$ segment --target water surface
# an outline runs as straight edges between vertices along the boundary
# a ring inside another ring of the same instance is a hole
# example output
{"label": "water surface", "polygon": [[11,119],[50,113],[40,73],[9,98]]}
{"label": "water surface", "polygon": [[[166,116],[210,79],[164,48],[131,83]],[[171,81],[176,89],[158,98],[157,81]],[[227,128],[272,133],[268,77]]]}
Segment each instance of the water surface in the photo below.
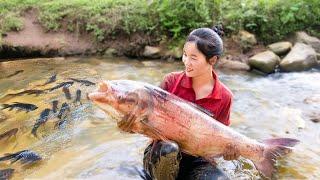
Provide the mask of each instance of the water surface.
{"label": "water surface", "polygon": [[[32,59],[0,63],[0,103],[25,102],[37,105],[38,109],[29,113],[4,110],[0,110],[0,134],[14,128],[19,128],[17,135],[7,139],[0,140],[0,156],[6,153],[29,149],[39,153],[43,158],[41,162],[34,165],[25,167],[18,163],[0,162],[0,169],[11,167],[16,170],[13,179],[26,178],[40,178],[44,179],[71,178],[109,179],[113,178],[122,179],[140,179],[136,169],[141,169],[143,152],[148,142],[148,138],[134,134],[128,134],[119,132],[112,118],[94,106],[85,98],[85,94],[95,89],[95,86],[86,86],[75,83],[70,89],[73,100],[66,100],[61,88],[39,96],[31,95],[8,97],[7,94],[20,92],[27,89],[46,89],[72,78],[85,79],[94,82],[104,79],[126,79],[144,81],[158,86],[166,73],[183,69],[183,64],[179,62],[170,63],[163,61],[141,61],[129,59],[106,59],[93,57],[91,58],[76,58]],[[245,72],[238,72],[218,71],[221,80],[235,93],[231,118],[234,129],[252,138],[260,140],[275,137],[290,137],[299,139],[301,143],[297,145],[293,153],[279,161],[277,179],[320,179],[320,123],[315,123],[310,120],[315,116],[319,116],[320,100],[320,70],[311,70],[306,72],[273,74],[267,77]],[[43,126],[38,129],[38,138],[34,137],[30,132],[41,111],[46,108],[51,108],[52,100],[59,100],[59,108],[64,101],[71,105],[71,112],[66,126],[60,128],[54,127],[58,119],[54,116]],[[231,178],[254,179],[258,178],[257,173],[246,160],[226,162],[221,160],[220,167],[228,173]],[[77,88],[82,91],[82,105],[77,105],[73,103]],[[57,73],[57,82],[44,86],[37,86],[44,83],[51,75]],[[24,71],[11,77],[5,78],[19,70]]]}

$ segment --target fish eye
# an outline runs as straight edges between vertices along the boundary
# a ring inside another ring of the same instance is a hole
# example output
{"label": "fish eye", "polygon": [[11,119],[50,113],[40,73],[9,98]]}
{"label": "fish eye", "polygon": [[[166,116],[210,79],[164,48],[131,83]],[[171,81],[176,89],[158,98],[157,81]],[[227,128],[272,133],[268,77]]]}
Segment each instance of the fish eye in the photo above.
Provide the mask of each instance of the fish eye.
{"label": "fish eye", "polygon": [[119,95],[118,97],[117,95],[117,99],[120,101],[124,101],[126,99],[121,95]]}
{"label": "fish eye", "polygon": [[128,103],[135,103],[137,101],[135,99],[131,98],[127,98],[125,101]]}

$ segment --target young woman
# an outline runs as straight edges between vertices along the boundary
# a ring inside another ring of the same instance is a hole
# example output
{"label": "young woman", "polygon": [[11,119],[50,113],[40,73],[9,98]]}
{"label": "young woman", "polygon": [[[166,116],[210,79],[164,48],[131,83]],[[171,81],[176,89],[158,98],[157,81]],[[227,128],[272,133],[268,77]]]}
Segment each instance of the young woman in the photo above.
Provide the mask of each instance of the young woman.
{"label": "young woman", "polygon": [[[184,46],[182,60],[185,66],[185,70],[181,72],[173,72],[166,75],[160,86],[165,90],[178,96],[186,100],[194,103],[201,107],[214,117],[213,121],[216,120],[227,126],[230,124],[230,110],[233,96],[231,92],[219,79],[217,75],[214,71],[214,66],[217,62],[223,51],[223,43],[220,36],[223,32],[215,26],[213,29],[205,28],[196,29],[190,33]],[[161,180],[174,179],[228,179],[226,175],[220,170],[213,166],[208,162],[200,157],[196,157],[180,152],[177,144],[173,142],[167,142],[160,141],[152,143],[154,145],[149,145],[145,151],[144,164],[144,168],[153,179]],[[239,153],[236,146],[230,146],[225,150],[224,159],[229,160],[238,159]]]}

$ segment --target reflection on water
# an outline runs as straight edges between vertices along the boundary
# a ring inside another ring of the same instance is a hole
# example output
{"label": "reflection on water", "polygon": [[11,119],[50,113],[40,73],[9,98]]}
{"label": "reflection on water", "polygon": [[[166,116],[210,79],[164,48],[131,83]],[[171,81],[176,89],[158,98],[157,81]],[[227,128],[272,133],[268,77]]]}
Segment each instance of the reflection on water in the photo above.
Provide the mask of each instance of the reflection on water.
{"label": "reflection on water", "polygon": [[[110,179],[116,177],[120,179],[140,179],[136,169],[142,168],[142,157],[144,148],[149,140],[142,136],[122,133],[118,131],[111,117],[92,105],[86,98],[86,93],[93,90],[95,86],[85,86],[75,82],[70,88],[71,100],[66,99],[61,88],[47,93],[38,95],[5,96],[29,89],[37,89],[44,90],[50,88],[59,83],[69,81],[68,78],[86,79],[92,82],[97,82],[102,79],[127,79],[143,81],[158,85],[166,73],[183,69],[182,62],[169,63],[156,61],[143,61],[119,59],[79,58],[57,58],[53,59],[29,60],[6,62],[0,63],[0,104],[18,102],[37,104],[39,108],[32,112],[0,110],[0,134],[14,128],[18,128],[17,134],[8,138],[0,139],[0,156],[6,153],[29,149],[39,153],[43,158],[42,162],[29,167],[25,167],[18,163],[0,162],[0,169],[9,168],[15,168],[14,179],[25,178],[36,178],[55,179],[59,177],[70,178]],[[248,136],[259,140],[274,137],[292,137],[302,141],[291,155],[279,161],[278,174],[278,179],[320,179],[320,148],[320,123],[314,123],[310,119],[320,115],[318,111],[320,107],[320,83],[316,83],[320,77],[320,71],[312,70],[307,72],[274,74],[266,77],[258,76],[250,73],[218,72],[220,78],[234,93],[234,101],[232,115],[232,126],[238,131]],[[65,102],[70,105],[71,111],[64,126],[55,126],[59,119],[54,115],[43,125],[37,130],[38,137],[31,135],[31,129],[44,108],[51,108],[53,100],[58,100],[58,109]],[[221,161],[220,166],[234,178],[255,179],[255,173],[250,162],[243,160],[242,163]],[[82,91],[81,105],[73,103],[78,88]],[[39,86],[47,81],[50,76],[57,73],[57,81],[44,86]]]}

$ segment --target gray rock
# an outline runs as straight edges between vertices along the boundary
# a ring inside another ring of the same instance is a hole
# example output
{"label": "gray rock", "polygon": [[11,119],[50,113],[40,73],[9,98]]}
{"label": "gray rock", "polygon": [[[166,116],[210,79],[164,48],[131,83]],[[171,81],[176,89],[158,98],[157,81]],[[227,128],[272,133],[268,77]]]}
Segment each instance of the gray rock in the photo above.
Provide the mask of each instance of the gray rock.
{"label": "gray rock", "polygon": [[271,51],[267,50],[267,51],[262,52],[255,55],[249,59],[249,65],[253,68],[255,68],[265,73],[270,73],[274,72],[274,71],[276,67],[279,63],[280,59],[276,54]]}
{"label": "gray rock", "polygon": [[246,71],[250,70],[250,66],[245,63],[238,61],[229,60],[228,56],[226,57],[225,57],[218,61],[217,68],[229,69],[233,70],[242,71]]}
{"label": "gray rock", "polygon": [[117,54],[117,50],[113,48],[109,48],[107,49],[106,49],[103,56],[106,57],[112,57],[116,55]]}
{"label": "gray rock", "polygon": [[316,66],[317,65],[316,54],[315,50],[310,46],[302,43],[296,43],[292,49],[284,58],[280,63],[280,68],[284,71],[289,71],[287,72],[294,71],[301,71],[309,69]]}
{"label": "gray rock", "polygon": [[282,55],[287,53],[288,52],[289,52],[292,47],[292,43],[288,42],[286,42],[282,41],[284,42],[279,42],[268,45],[267,48],[273,52],[278,55]]}
{"label": "gray rock", "polygon": [[311,36],[310,37],[307,33],[303,32],[296,32],[295,37],[296,35],[296,41],[299,42],[309,45],[318,53],[320,53],[320,40],[318,38]]}
{"label": "gray rock", "polygon": [[306,104],[320,104],[320,94],[316,94],[311,96],[310,96],[304,99],[303,102]]}
{"label": "gray rock", "polygon": [[320,121],[320,113],[318,112],[312,112],[309,116],[310,120],[315,123],[319,123]]}
{"label": "gray rock", "polygon": [[239,42],[241,47],[244,51],[248,51],[250,49],[255,45],[257,44],[257,41],[255,35],[243,30],[241,31],[240,31],[237,38]]}
{"label": "gray rock", "polygon": [[159,47],[149,46],[145,46],[143,54],[144,57],[149,58],[154,58],[152,59],[156,58],[159,58],[160,56],[161,48]]}
{"label": "gray rock", "polygon": [[170,52],[168,52],[173,58],[177,59],[181,59],[182,57],[183,51],[182,53],[182,48],[176,47],[174,48],[168,51]]}
{"label": "gray rock", "polygon": [[257,41],[254,34],[250,33],[246,31],[243,30],[239,32],[239,37],[241,42],[244,42],[250,45],[254,45],[257,44]]}

